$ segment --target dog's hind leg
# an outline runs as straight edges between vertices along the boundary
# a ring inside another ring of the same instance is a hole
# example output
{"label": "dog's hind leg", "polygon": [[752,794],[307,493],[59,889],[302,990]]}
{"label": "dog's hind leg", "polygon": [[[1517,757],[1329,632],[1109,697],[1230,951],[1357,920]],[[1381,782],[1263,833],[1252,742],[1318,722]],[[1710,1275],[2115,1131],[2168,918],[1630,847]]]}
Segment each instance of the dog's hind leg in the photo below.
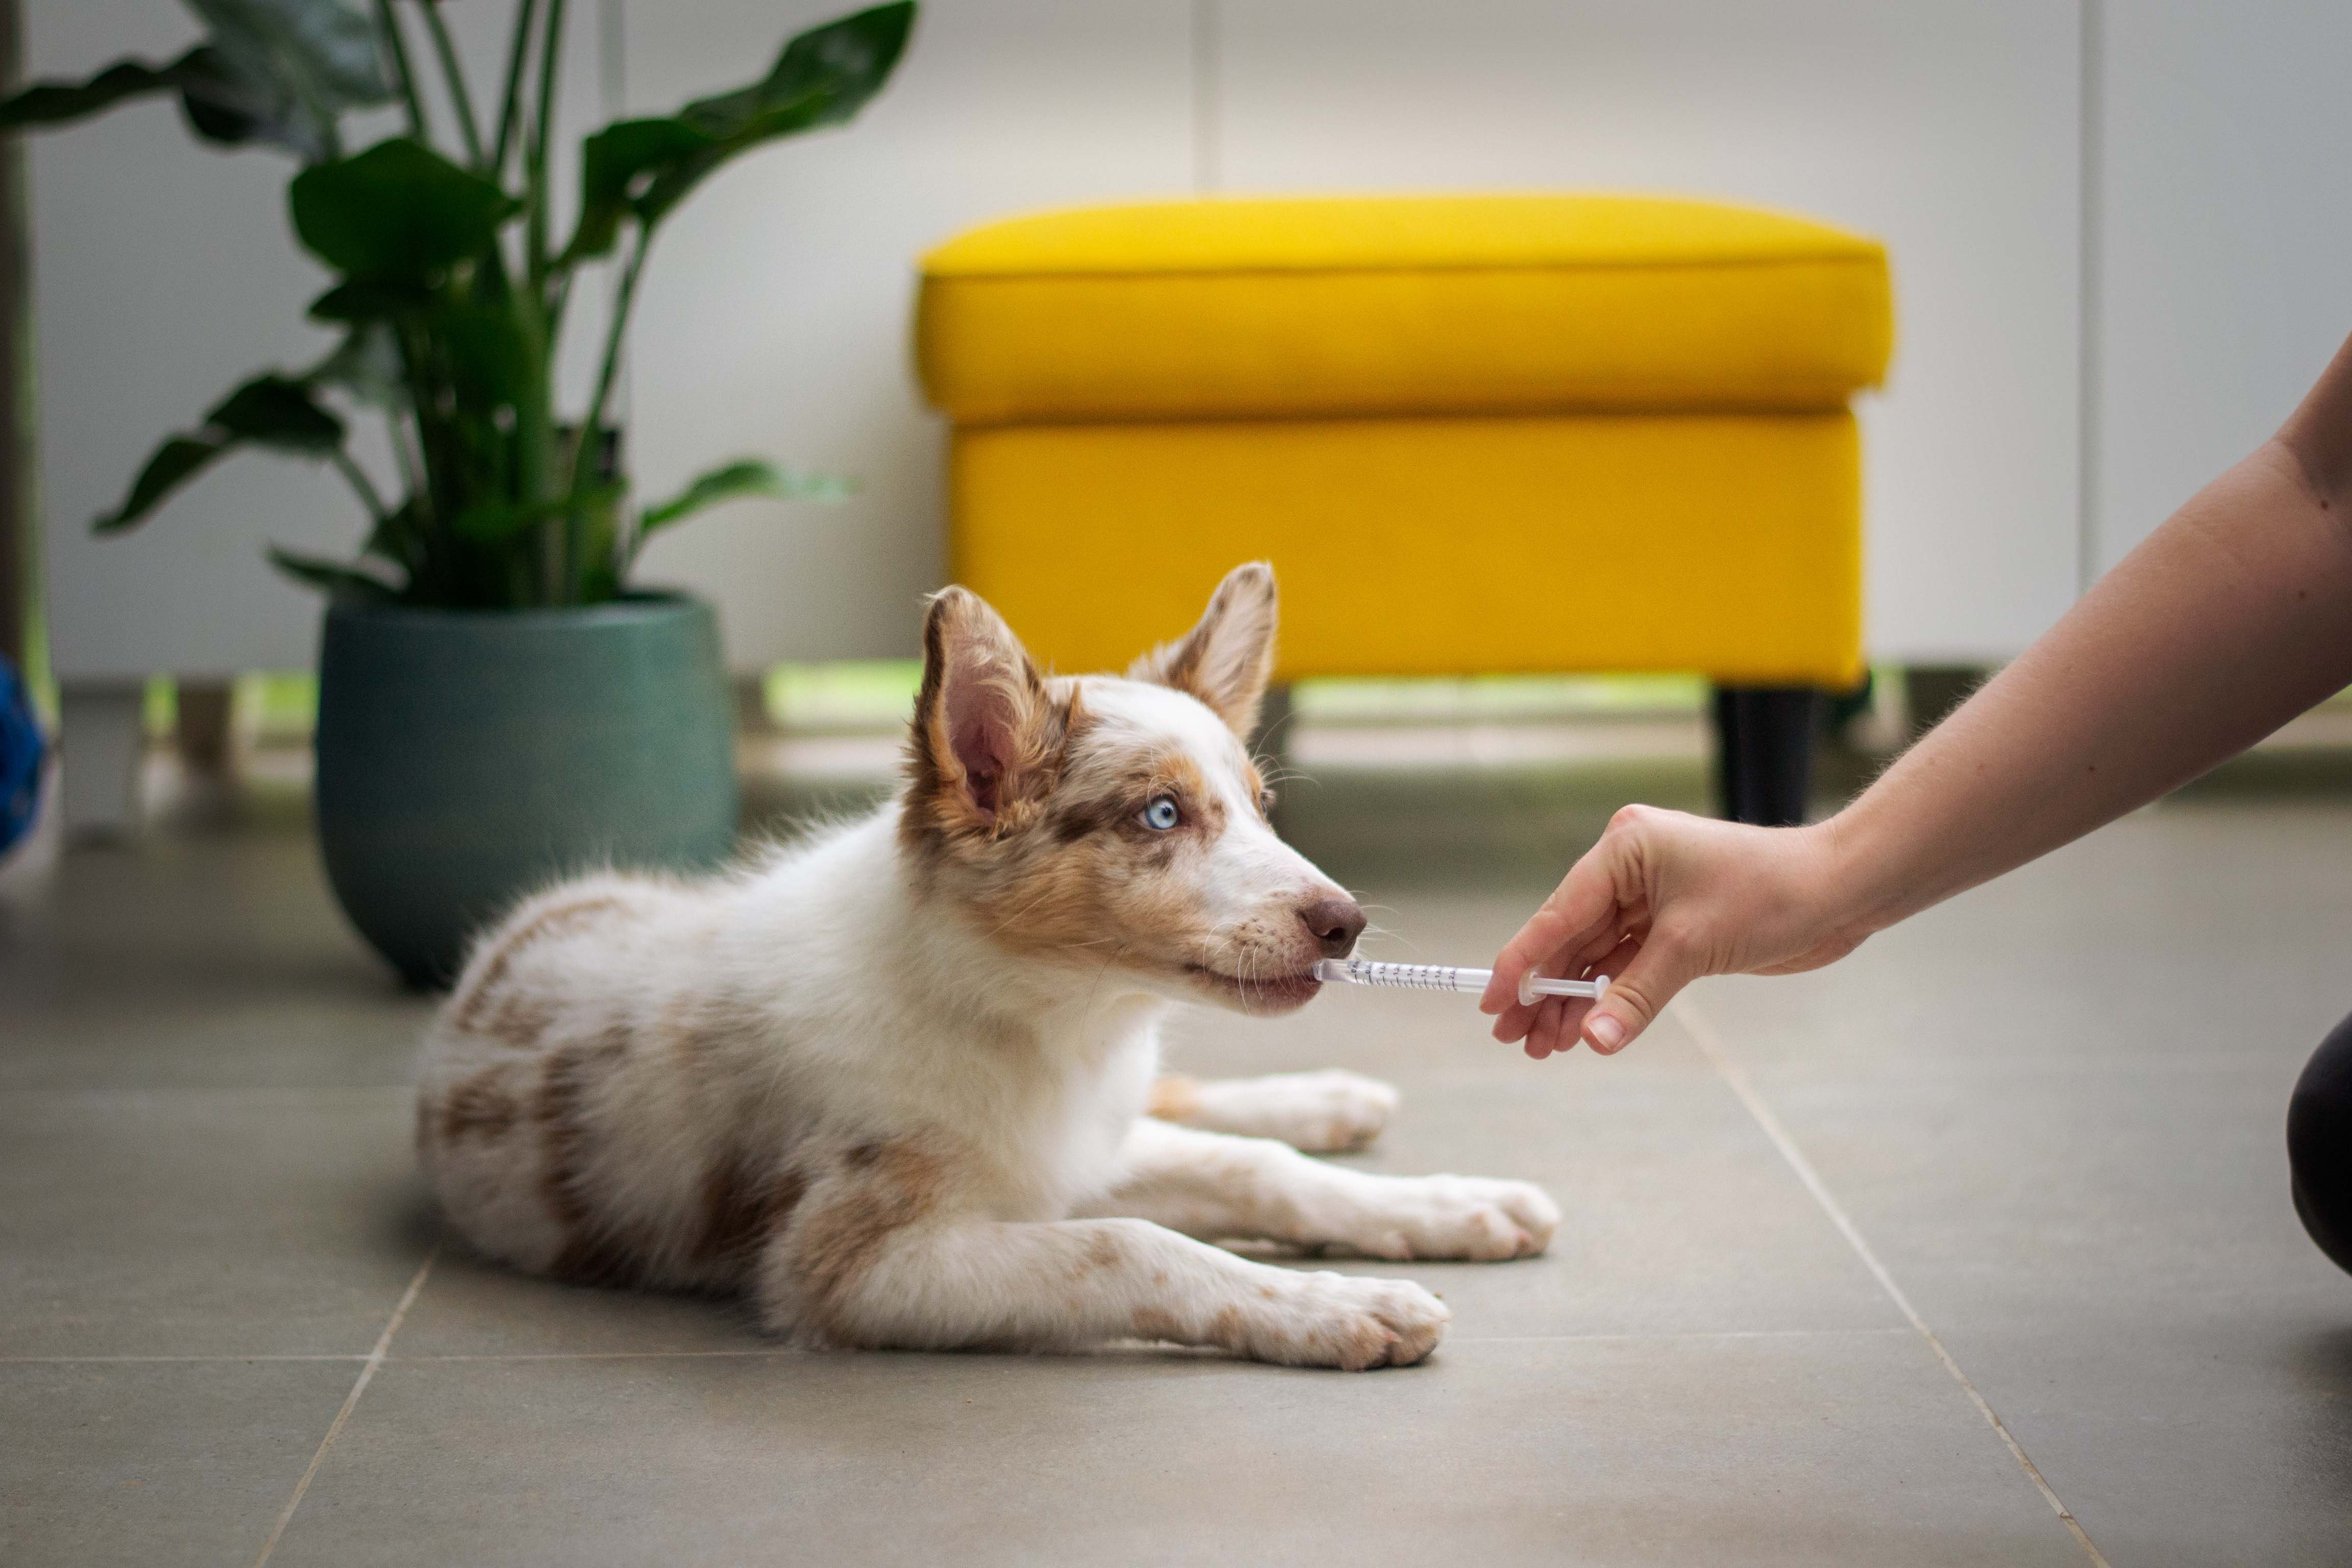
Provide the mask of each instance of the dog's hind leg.
{"label": "dog's hind leg", "polygon": [[1129,1337],[1221,1347],[1257,1360],[1355,1370],[1419,1362],[1434,1345],[1449,1315],[1444,1306],[1413,1283],[1290,1270],[1256,1264],[1141,1220],[1120,1218],[1042,1223],[999,1222],[928,1209],[907,1179],[914,1164],[885,1147],[856,1167],[859,1152],[810,1189],[786,1227],[767,1241],[752,1285],[766,1326],[819,1344],[900,1348],[1070,1349]]}
{"label": "dog's hind leg", "polygon": [[1401,1177],[1368,1173],[1313,1160],[1276,1141],[1204,1132],[1144,1119],[1138,1121],[1120,1152],[1125,1175],[1109,1195],[1086,1212],[1138,1215],[1201,1239],[1268,1239],[1307,1247],[1339,1245],[1370,1256],[1391,1258],[1502,1260],[1542,1252],[1560,1218],[1549,1196],[1530,1184],[1448,1175]]}
{"label": "dog's hind leg", "polygon": [[1400,1102],[1397,1089],[1383,1082],[1339,1068],[1238,1079],[1201,1080],[1171,1075],[1154,1083],[1148,1113],[1161,1121],[1206,1131],[1276,1140],[1309,1152],[1334,1152],[1361,1148],[1383,1131]]}

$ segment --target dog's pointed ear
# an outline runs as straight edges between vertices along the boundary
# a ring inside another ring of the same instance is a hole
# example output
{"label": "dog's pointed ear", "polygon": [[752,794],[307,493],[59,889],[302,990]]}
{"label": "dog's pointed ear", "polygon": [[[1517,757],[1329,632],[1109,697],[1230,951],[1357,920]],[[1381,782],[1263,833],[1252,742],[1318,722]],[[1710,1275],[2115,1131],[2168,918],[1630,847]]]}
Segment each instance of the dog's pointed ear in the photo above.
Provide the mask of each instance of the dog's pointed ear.
{"label": "dog's pointed ear", "polygon": [[1169,686],[1192,695],[1220,715],[1234,732],[1246,741],[1255,731],[1262,700],[1273,672],[1277,612],[1276,586],[1270,564],[1257,561],[1235,568],[1221,582],[1200,622],[1183,637],[1144,655],[1129,668],[1128,678]]}
{"label": "dog's pointed ear", "polygon": [[1031,658],[1002,617],[977,595],[952,585],[931,598],[924,626],[925,666],[910,742],[914,803],[927,820],[940,826],[993,832],[1014,822],[1050,789],[1066,718],[1047,692]]}

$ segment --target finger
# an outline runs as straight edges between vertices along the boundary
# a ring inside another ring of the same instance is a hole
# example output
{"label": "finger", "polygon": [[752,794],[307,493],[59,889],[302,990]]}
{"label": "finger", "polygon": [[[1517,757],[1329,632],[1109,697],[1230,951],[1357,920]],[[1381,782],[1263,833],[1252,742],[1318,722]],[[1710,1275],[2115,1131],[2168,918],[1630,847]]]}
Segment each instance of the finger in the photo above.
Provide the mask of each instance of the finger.
{"label": "finger", "polygon": [[[1512,996],[1512,1004],[1503,1010],[1503,1018],[1510,1018],[1527,1007],[1526,1035],[1534,1035],[1540,1020],[1553,1020],[1549,1025],[1539,1025],[1547,1030],[1542,1041],[1554,1051],[1565,1051],[1576,1042],[1576,1037],[1557,1033],[1560,1009],[1551,1004],[1560,1000],[1549,995],[1532,1004],[1522,1004],[1517,996]],[[1555,981],[1562,975],[1580,975],[1584,971],[1561,954],[1553,954],[1542,963],[1536,963],[1536,973]],[[1499,1023],[1496,1026],[1496,1039],[1503,1039]]]}
{"label": "finger", "polygon": [[1606,995],[1595,1005],[1583,1020],[1580,1034],[1601,1055],[1615,1054],[1645,1030],[1675,994],[1697,975],[1696,966],[1682,942],[1654,935],[1633,953],[1621,974],[1614,976]]}
{"label": "finger", "polygon": [[1482,1011],[1496,1016],[1516,1001],[1517,984],[1526,972],[1547,958],[1584,944],[1598,929],[1613,925],[1619,908],[1618,874],[1624,858],[1620,834],[1611,832],[1576,862],[1555,891],[1503,949],[1480,1004]]}
{"label": "finger", "polygon": [[1576,1036],[1565,1029],[1562,998],[1547,997],[1539,1006],[1537,1019],[1530,1033],[1530,1039],[1549,1055],[1569,1050],[1576,1042]]}
{"label": "finger", "polygon": [[[1589,980],[1594,975],[1615,975],[1623,972],[1637,952],[1642,952],[1642,937],[1619,938],[1612,931],[1603,931],[1567,957],[1552,957],[1536,966],[1536,973],[1556,979],[1567,974],[1577,980]],[[1501,1017],[1494,1019],[1494,1037],[1507,1046],[1516,1039],[1526,1039],[1536,1026],[1536,1004],[1521,1004],[1516,989]],[[1570,1026],[1580,1024],[1591,1006],[1573,996],[1563,996],[1571,1008],[1566,1020]],[[1555,1047],[1555,1051],[1566,1051],[1572,1040]]]}

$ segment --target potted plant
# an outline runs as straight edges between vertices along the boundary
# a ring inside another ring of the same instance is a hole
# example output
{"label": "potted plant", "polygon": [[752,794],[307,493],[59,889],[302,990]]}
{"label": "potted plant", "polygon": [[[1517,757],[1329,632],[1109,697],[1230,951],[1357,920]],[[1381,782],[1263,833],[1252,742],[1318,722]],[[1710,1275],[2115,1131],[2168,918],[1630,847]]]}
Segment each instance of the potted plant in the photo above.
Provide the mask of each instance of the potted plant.
{"label": "potted plant", "polygon": [[[322,852],[339,900],[362,933],[414,983],[446,982],[470,929],[534,882],[588,863],[707,867],[732,847],[736,810],[730,711],[712,610],[701,600],[630,588],[630,570],[647,539],[714,501],[751,493],[823,500],[842,487],[751,458],[728,462],[653,505],[632,502],[621,436],[606,418],[639,279],[660,223],[715,169],[758,144],[848,120],[882,88],[905,47],[914,0],[859,11],[793,37],[764,78],[659,117],[619,121],[585,138],[576,217],[556,234],[548,161],[566,0],[517,0],[493,116],[481,118],[436,0],[190,0],[208,28],[206,39],[164,66],[124,59],[83,82],[41,82],[0,102],[0,132],[75,121],[139,96],[175,94],[195,135],[219,145],[274,148],[300,160],[288,197],[295,237],[337,279],[308,305],[310,318],[341,330],[341,343],[313,366],[257,374],[154,451],[99,531],[133,529],[200,470],[244,447],[329,462],[347,479],[367,521],[357,558],[336,563],[271,550],[277,566],[329,596],[321,650],[316,796]],[[581,268],[605,262],[616,269],[592,396],[576,416],[558,408],[551,372]],[[386,423],[399,482],[386,494],[347,450],[349,418],[363,414]],[[405,119],[402,132],[347,153],[345,117],[388,105]],[[436,61],[447,124],[431,124],[414,62]]]}

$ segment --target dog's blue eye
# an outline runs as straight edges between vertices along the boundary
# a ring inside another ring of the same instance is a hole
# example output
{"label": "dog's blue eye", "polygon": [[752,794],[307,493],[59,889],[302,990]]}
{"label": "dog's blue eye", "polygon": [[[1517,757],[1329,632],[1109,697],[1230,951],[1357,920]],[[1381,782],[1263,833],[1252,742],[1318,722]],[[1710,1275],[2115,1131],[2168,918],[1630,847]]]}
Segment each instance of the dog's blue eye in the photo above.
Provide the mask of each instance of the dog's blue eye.
{"label": "dog's blue eye", "polygon": [[1167,831],[1176,827],[1181,814],[1173,797],[1163,795],[1150,801],[1142,814],[1144,824],[1155,831]]}

